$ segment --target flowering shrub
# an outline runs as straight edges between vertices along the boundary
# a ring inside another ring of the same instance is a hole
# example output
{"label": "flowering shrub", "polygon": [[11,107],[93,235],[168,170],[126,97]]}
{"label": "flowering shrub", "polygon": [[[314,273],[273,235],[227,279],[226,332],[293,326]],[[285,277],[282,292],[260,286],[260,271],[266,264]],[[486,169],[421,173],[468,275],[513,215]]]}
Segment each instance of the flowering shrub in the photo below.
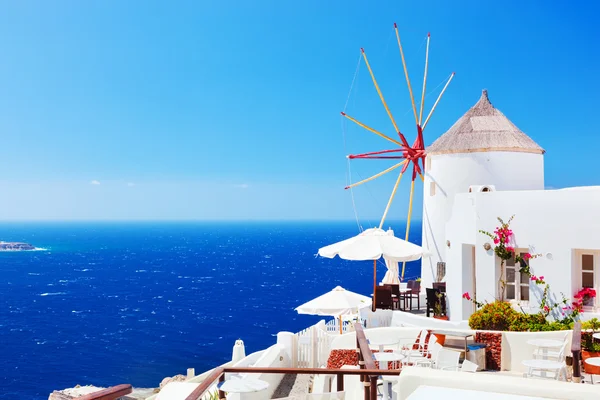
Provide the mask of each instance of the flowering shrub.
{"label": "flowering shrub", "polygon": [[596,293],[595,289],[591,288],[583,288],[574,295],[574,300],[573,304],[577,303],[578,307],[580,308],[588,302],[588,300],[592,299],[596,297]]}
{"label": "flowering shrub", "polygon": [[523,256],[516,254],[514,244],[511,244],[513,236],[513,232],[510,228],[510,224],[514,218],[513,214],[506,223],[502,218],[498,217],[498,221],[500,222],[500,226],[495,229],[493,233],[481,230],[479,232],[489,237],[494,242],[494,252],[501,261],[500,268],[500,276],[498,286],[500,293],[500,300],[503,302],[506,285],[504,278],[504,269],[506,261],[514,258],[521,266],[520,271],[530,275],[529,266],[527,262],[531,259],[540,256],[540,254],[533,255],[529,253],[525,253]]}
{"label": "flowering shrub", "polygon": [[490,330],[505,331],[509,330],[511,322],[516,318],[519,313],[512,308],[511,304],[501,301],[494,301],[496,302],[486,304],[479,310],[472,314],[469,319],[469,326],[475,330]]}

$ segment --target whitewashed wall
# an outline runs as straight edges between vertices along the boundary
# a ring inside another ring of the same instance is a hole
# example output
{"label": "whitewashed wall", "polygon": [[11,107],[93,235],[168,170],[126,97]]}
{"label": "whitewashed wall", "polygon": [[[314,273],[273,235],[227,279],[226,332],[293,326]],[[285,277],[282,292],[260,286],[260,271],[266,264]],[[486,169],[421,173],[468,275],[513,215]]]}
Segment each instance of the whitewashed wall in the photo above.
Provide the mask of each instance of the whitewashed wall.
{"label": "whitewashed wall", "polygon": [[[486,242],[492,244],[490,239],[477,231],[482,230],[493,231],[498,224],[497,216],[507,219],[514,214],[515,218],[511,225],[518,248],[530,249],[531,253],[542,253],[542,257],[531,260],[530,265],[533,274],[543,276],[559,299],[561,292],[570,298],[580,287],[579,275],[575,269],[574,249],[600,250],[600,186],[557,190],[514,191],[462,194],[456,195],[451,219],[446,230],[447,238],[451,243],[450,248],[446,248],[448,293],[451,320],[467,319],[471,312],[471,306],[460,297],[464,291],[472,291],[469,264],[462,245],[475,245],[477,294],[479,301],[493,301],[496,295],[499,263],[492,250],[486,251],[483,247]],[[531,302],[534,309],[538,305]]]}
{"label": "whitewashed wall", "polygon": [[[482,152],[475,153],[429,155],[430,169],[426,170],[424,186],[422,229],[423,235],[422,245],[430,250],[431,256],[422,260],[422,287],[430,287],[436,272],[437,261],[446,261],[446,223],[452,216],[455,194],[466,193],[471,185],[494,185],[497,190],[540,190],[544,188],[543,155],[539,154],[512,152]],[[431,182],[435,182],[435,196],[430,196]]]}

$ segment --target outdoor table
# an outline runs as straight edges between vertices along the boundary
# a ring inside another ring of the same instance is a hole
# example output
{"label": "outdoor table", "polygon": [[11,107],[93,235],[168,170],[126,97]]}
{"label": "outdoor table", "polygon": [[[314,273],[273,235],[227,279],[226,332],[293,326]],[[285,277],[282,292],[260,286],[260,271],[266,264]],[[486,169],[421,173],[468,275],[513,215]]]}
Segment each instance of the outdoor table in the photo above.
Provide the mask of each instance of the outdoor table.
{"label": "outdoor table", "polygon": [[400,308],[400,301],[402,300],[403,305],[401,309],[404,310],[406,310],[406,297],[405,295],[412,292],[412,289],[405,288],[401,288],[399,291],[400,293],[399,303],[398,303]]}
{"label": "outdoor table", "polygon": [[460,337],[464,338],[465,342],[465,349],[464,347],[465,355],[465,359],[468,351],[468,339],[469,337],[473,337],[473,333],[461,332],[452,331],[440,330],[434,330],[430,333],[448,336]]}
{"label": "outdoor table", "polygon": [[553,348],[560,348],[564,345],[564,341],[557,340],[553,339],[532,339],[527,341],[527,344],[540,348],[542,351],[542,355],[544,359],[547,359],[547,353],[548,349]]}
{"label": "outdoor table", "polygon": [[250,378],[245,378],[241,379],[230,379],[225,381],[218,384],[218,389],[227,393],[246,393],[257,392],[262,391],[267,389],[269,385],[267,382],[258,379]]}
{"label": "outdoor table", "polygon": [[[585,363],[588,364],[592,366],[600,367],[600,357],[590,357],[585,360]],[[591,383],[593,384],[593,374],[590,374]]]}
{"label": "outdoor table", "polygon": [[492,392],[444,387],[421,385],[407,397],[407,400],[425,400],[434,399],[457,400],[479,400],[483,399],[490,400],[545,400],[542,398],[529,396]]}
{"label": "outdoor table", "polygon": [[600,333],[595,333],[591,336],[595,339],[596,339],[600,340]]}
{"label": "outdoor table", "polygon": [[[397,353],[389,352],[381,352],[373,354],[374,358],[379,362],[379,369],[386,370],[388,369],[388,362],[392,361],[399,361],[404,360],[405,356]],[[389,399],[389,387],[388,387],[391,383],[391,381],[397,380],[397,377],[386,377],[388,376],[382,378],[384,387],[383,394],[384,392],[384,399]]]}
{"label": "outdoor table", "polygon": [[387,338],[389,339],[368,339],[368,344],[374,346],[378,346],[378,349],[380,353],[384,353],[384,346],[388,345],[389,346],[395,345],[399,343],[399,339],[391,338]]}

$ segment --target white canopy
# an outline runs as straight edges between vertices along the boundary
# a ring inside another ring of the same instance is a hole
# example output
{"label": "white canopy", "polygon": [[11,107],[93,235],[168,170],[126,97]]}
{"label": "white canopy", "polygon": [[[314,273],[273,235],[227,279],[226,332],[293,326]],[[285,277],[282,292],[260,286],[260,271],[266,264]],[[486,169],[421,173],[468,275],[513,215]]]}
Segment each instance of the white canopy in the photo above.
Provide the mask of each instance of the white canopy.
{"label": "white canopy", "polygon": [[371,298],[346,290],[338,285],[333,290],[310,301],[294,309],[300,314],[306,314],[326,316],[337,316],[349,314],[357,314],[358,310],[371,305]]}
{"label": "white canopy", "polygon": [[319,249],[318,254],[323,257],[332,258],[337,255],[342,259],[359,261],[368,260],[376,260],[382,257],[389,261],[401,262],[418,260],[426,254],[426,250],[419,246],[399,238],[395,237],[392,230],[385,231],[378,228],[370,228],[356,236],[328,246]]}
{"label": "white canopy", "polygon": [[399,273],[399,269],[398,262],[386,259],[385,260],[386,266],[388,270],[387,271],[382,281],[383,284],[395,284],[400,285]]}

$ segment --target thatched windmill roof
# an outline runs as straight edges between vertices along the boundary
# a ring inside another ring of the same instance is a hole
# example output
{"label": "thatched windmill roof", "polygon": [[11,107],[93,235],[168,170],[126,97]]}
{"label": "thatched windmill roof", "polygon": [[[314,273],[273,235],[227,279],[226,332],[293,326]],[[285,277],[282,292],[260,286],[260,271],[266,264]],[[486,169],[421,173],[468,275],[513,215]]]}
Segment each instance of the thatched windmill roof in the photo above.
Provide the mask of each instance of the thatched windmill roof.
{"label": "thatched windmill roof", "polygon": [[482,96],[476,104],[453,125],[450,129],[427,148],[427,154],[441,154],[497,151],[518,152],[523,152],[541,154],[545,152],[540,146],[518,128],[506,117],[489,102],[487,90],[483,90]]}

